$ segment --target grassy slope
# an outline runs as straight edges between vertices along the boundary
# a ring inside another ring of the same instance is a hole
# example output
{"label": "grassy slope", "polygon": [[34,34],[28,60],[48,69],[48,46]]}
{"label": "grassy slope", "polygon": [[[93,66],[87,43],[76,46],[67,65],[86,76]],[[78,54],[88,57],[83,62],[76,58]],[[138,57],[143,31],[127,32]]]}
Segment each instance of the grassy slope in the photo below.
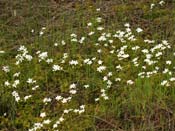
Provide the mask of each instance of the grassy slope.
{"label": "grassy slope", "polygon": [[[55,50],[48,50],[48,49],[56,40],[60,41],[63,39],[68,39],[69,34],[73,32],[77,33],[78,35],[83,34],[87,22],[98,16],[102,16],[104,19],[104,26],[110,31],[113,29],[118,29],[122,28],[124,23],[127,22],[131,23],[133,28],[138,27],[144,28],[145,32],[142,37],[144,38],[157,39],[167,39],[171,43],[175,43],[175,3],[171,2],[167,3],[164,7],[155,9],[153,12],[149,10],[151,1],[147,0],[103,0],[95,2],[88,0],[84,2],[60,2],[44,0],[40,1],[32,0],[28,1],[24,0],[20,2],[17,0],[12,1],[0,0],[0,50],[8,50],[9,55],[5,56],[9,61],[2,61],[0,66],[10,61],[14,61],[10,58],[16,53],[12,52],[17,49],[19,45],[23,44],[28,46],[30,45],[36,45],[38,49],[47,50],[53,54],[60,54]],[[151,85],[150,81],[144,81],[144,83],[138,79],[135,90],[133,90],[126,88],[126,90],[122,89],[117,90],[112,97],[114,97],[110,103],[104,103],[99,107],[97,106],[94,112],[94,107],[89,109],[89,112],[93,111],[92,116],[84,116],[89,118],[81,122],[84,118],[76,118],[77,122],[74,122],[70,125],[65,126],[62,130],[85,130],[89,131],[94,130],[111,129],[118,130],[116,129],[137,130],[169,130],[174,129],[174,123],[175,119],[174,114],[175,109],[174,106],[175,101],[174,96],[157,89]],[[13,124],[8,121],[17,115],[10,108],[15,107],[12,102],[8,108],[12,114],[11,118],[3,120],[0,125],[4,130],[13,130],[20,127],[21,121],[17,122],[19,127],[14,126]],[[40,39],[37,34],[44,25],[46,28],[46,34],[43,39]],[[93,12],[97,8],[102,8],[100,13]],[[2,99],[5,96],[1,96],[1,105],[7,101]],[[36,32],[33,35],[30,31],[34,28]],[[31,52],[35,47],[31,46]],[[141,84],[144,88],[139,88]],[[65,50],[69,50],[68,46]],[[81,127],[81,125],[85,125],[85,127]],[[53,86],[51,85],[43,85],[46,86]],[[20,120],[23,121],[25,117]]]}

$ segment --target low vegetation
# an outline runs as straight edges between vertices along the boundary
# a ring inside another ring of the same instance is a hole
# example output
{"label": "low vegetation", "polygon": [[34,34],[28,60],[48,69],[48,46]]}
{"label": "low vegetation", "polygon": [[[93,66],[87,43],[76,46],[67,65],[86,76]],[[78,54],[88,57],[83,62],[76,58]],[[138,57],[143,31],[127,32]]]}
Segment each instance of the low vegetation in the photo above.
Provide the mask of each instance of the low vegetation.
{"label": "low vegetation", "polygon": [[144,0],[134,1],[117,0],[85,1],[40,1],[26,1],[20,2],[16,0],[12,2],[7,2],[2,0],[0,3],[0,30],[0,69],[0,130],[5,131],[111,131],[160,131],[175,130],[175,73],[175,53],[174,49],[175,39],[175,1],[171,0],[158,0],[148,1]]}

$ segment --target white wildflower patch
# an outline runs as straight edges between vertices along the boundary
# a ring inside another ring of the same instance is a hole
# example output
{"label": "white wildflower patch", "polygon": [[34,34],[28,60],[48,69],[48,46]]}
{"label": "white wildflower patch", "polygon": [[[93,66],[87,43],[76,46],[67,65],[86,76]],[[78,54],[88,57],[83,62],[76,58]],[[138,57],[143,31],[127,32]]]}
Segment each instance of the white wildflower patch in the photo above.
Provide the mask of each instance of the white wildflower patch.
{"label": "white wildflower patch", "polygon": [[[119,93],[119,90],[129,91],[140,89],[144,91],[144,87],[153,86],[153,90],[157,88],[163,89],[164,88],[167,90],[174,86],[175,78],[174,68],[175,70],[174,59],[175,53],[172,51],[173,49],[172,43],[167,40],[156,40],[149,38],[141,38],[141,34],[145,34],[144,28],[139,27],[135,29],[128,23],[124,24],[122,29],[115,29],[109,30],[103,25],[104,21],[101,16],[94,19],[94,21],[85,23],[85,29],[83,33],[75,32],[77,33],[72,32],[64,39],[56,38],[48,45],[49,49],[45,48],[45,44],[37,46],[33,45],[19,46],[12,60],[0,63],[2,73],[0,74],[1,80],[2,94],[10,94],[16,109],[16,115],[22,118],[27,116],[32,117],[33,121],[29,118],[28,131],[41,131],[43,130],[58,131],[63,129],[64,124],[75,118],[80,118],[89,115],[89,108],[93,108],[94,111],[98,110],[105,102],[111,105],[111,98],[116,98]],[[155,8],[164,6],[167,1],[161,1],[158,3],[151,3],[150,7],[153,12]],[[38,32],[41,40],[45,35],[46,27],[42,27]],[[97,8],[95,13],[100,13],[103,9]],[[120,99],[125,99],[127,93],[123,92],[123,97]],[[1,56],[6,55],[6,52],[0,51]],[[126,106],[124,101],[122,106]],[[31,112],[25,110],[29,108]],[[33,29],[32,34],[36,33]],[[17,121],[20,118],[16,117]]]}

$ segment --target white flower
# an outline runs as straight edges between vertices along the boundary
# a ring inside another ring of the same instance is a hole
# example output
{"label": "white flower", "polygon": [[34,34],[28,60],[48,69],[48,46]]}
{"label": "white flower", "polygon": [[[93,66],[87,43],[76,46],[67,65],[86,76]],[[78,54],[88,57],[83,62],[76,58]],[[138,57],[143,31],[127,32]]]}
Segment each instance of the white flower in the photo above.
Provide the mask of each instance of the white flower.
{"label": "white flower", "polygon": [[[107,33],[106,36],[106,37],[110,38],[111,37],[111,33]],[[113,40],[112,39],[112,41],[113,41]]]}
{"label": "white flower", "polygon": [[19,51],[27,52],[25,51],[27,50],[26,47],[23,45],[21,45],[18,50]]}
{"label": "white flower", "polygon": [[21,72],[18,72],[14,74],[13,77],[19,77],[20,73]]}
{"label": "white flower", "polygon": [[92,59],[93,61],[96,60],[96,57],[93,57]]}
{"label": "white flower", "polygon": [[90,86],[88,85],[84,85],[84,88],[88,88]]}
{"label": "white flower", "polygon": [[107,84],[109,87],[112,85],[112,82],[109,80],[108,79]]}
{"label": "white flower", "polygon": [[106,41],[108,39],[106,37],[102,35],[102,37],[101,35],[98,39],[98,41]]}
{"label": "white flower", "polygon": [[79,111],[79,109],[74,109],[74,113],[78,113]]}
{"label": "white flower", "polygon": [[110,53],[113,54],[114,52],[114,50],[111,50]]}
{"label": "white flower", "polygon": [[2,115],[7,116],[7,113],[6,112]]}
{"label": "white flower", "polygon": [[99,98],[96,98],[95,101],[99,101]]}
{"label": "white flower", "polygon": [[72,37],[71,42],[77,42],[78,41],[77,38],[73,38]]}
{"label": "white flower", "polygon": [[86,25],[88,26],[92,26],[92,23],[90,22]]}
{"label": "white flower", "polygon": [[57,128],[58,126],[58,124],[54,124],[53,127],[53,128]]}
{"label": "white flower", "polygon": [[155,4],[153,3],[152,2],[150,9],[152,10],[154,8]]}
{"label": "white flower", "polygon": [[82,43],[84,42],[85,38],[85,37],[81,37],[81,40],[80,38],[79,43],[83,44]]}
{"label": "white flower", "polygon": [[167,47],[169,44],[167,40],[166,40],[162,40],[162,44],[166,45]]}
{"label": "white flower", "polygon": [[158,3],[162,6],[166,3],[162,0]]}
{"label": "white flower", "polygon": [[25,101],[33,96],[31,95],[27,95],[29,96],[25,96],[24,99]]}
{"label": "white flower", "polygon": [[98,64],[100,65],[104,62],[102,60],[98,60]]}
{"label": "white flower", "polygon": [[53,59],[47,59],[46,61],[49,65],[49,63],[53,63]]}
{"label": "white flower", "polygon": [[50,98],[44,98],[43,101],[45,103],[51,102],[52,99]]}
{"label": "white flower", "polygon": [[32,28],[31,33],[34,33],[34,29],[33,30]]}
{"label": "white flower", "polygon": [[34,58],[30,55],[25,55],[25,58],[29,61],[30,61]]}
{"label": "white flower", "polygon": [[128,80],[127,83],[129,85],[131,85],[135,83],[131,80]]}
{"label": "white flower", "polygon": [[107,100],[110,98],[108,96],[104,96],[104,99]]}
{"label": "white flower", "polygon": [[40,117],[42,117],[42,118],[46,117],[46,113],[45,112],[41,112],[43,113],[40,113]]}
{"label": "white flower", "polygon": [[62,112],[66,114],[69,113],[70,110],[65,109],[65,110]]}
{"label": "white flower", "polygon": [[165,74],[169,72],[169,69],[165,68],[162,73]]}
{"label": "white flower", "polygon": [[31,131],[37,131],[35,130],[39,129],[43,127],[43,124],[41,123],[35,123],[34,125],[34,129]]}
{"label": "white flower", "polygon": [[100,31],[104,30],[104,28],[102,27],[97,27],[97,30]]}
{"label": "white flower", "polygon": [[96,11],[100,11],[100,8],[97,8]]}
{"label": "white flower", "polygon": [[20,82],[19,80],[15,80],[12,86],[16,88],[17,86]]}
{"label": "white flower", "polygon": [[51,122],[48,118],[47,120],[45,120],[44,119],[43,124],[49,124]]}
{"label": "white flower", "polygon": [[146,54],[146,58],[149,59],[153,58],[152,57],[152,54]]}
{"label": "white flower", "polygon": [[28,78],[28,80],[26,82],[30,84],[36,83],[36,80],[31,79],[33,78]]}
{"label": "white flower", "polygon": [[157,57],[158,57],[160,56],[164,54],[162,52],[158,52],[154,55]]}
{"label": "white flower", "polygon": [[133,35],[130,34],[132,34],[131,32],[131,28],[126,28],[126,32],[125,37],[128,38]]}
{"label": "white flower", "polygon": [[162,86],[164,86],[168,84],[168,81],[167,80],[163,80],[161,83]]}
{"label": "white flower", "polygon": [[43,30],[44,30],[47,28],[45,27],[40,28]]}
{"label": "white flower", "polygon": [[83,109],[85,108],[85,105],[81,105],[80,108]]}
{"label": "white flower", "polygon": [[149,53],[148,49],[144,49],[141,51],[145,54]]}
{"label": "white flower", "polygon": [[113,42],[113,40],[108,40],[110,41],[108,42],[112,44]]}
{"label": "white flower", "polygon": [[63,103],[67,103],[68,101],[68,99],[64,98],[63,98],[61,102]]}
{"label": "white flower", "polygon": [[32,87],[32,90],[36,90],[39,86],[37,85],[34,87]]}
{"label": "white flower", "polygon": [[92,63],[93,62],[89,59],[85,59],[84,62],[86,64],[91,65]]}
{"label": "white flower", "polygon": [[10,70],[9,66],[3,66],[2,69],[4,72],[10,72]]}
{"label": "white flower", "polygon": [[125,23],[124,26],[126,27],[130,27],[130,24],[129,23]]}
{"label": "white flower", "polygon": [[74,83],[70,85],[69,88],[71,89],[75,89],[76,88],[76,84]]}
{"label": "white flower", "polygon": [[156,66],[155,69],[157,70],[161,69],[160,68]]}
{"label": "white flower", "polygon": [[61,96],[57,96],[54,98],[58,101],[64,98]]}
{"label": "white flower", "polygon": [[117,68],[115,69],[122,70],[123,69],[121,65],[119,65],[115,67]]}
{"label": "white flower", "polygon": [[150,40],[146,39],[145,41],[144,39],[144,42],[150,44],[155,43],[155,41],[154,40]]}
{"label": "white flower", "polygon": [[78,92],[75,90],[70,90],[69,93],[72,94],[76,94]]}
{"label": "white flower", "polygon": [[77,35],[73,33],[69,36],[76,38],[74,37],[77,37]]}
{"label": "white flower", "polygon": [[97,52],[100,53],[103,51],[100,49],[98,49]]}
{"label": "white flower", "polygon": [[12,96],[16,97],[15,98],[15,101],[18,102],[19,102],[20,98],[18,92],[14,91],[12,92]]}
{"label": "white flower", "polygon": [[108,79],[107,75],[106,77],[105,75],[103,78],[103,81],[107,81]]}
{"label": "white flower", "polygon": [[61,117],[59,119],[60,122],[64,121],[64,119],[65,118]]}
{"label": "white flower", "polygon": [[127,58],[129,57],[129,54],[125,54],[120,57]]}
{"label": "white flower", "polygon": [[102,20],[101,16],[100,18],[99,16],[96,20],[98,20],[96,21],[100,23]]}
{"label": "white flower", "polygon": [[95,43],[95,46],[99,46],[99,43]]}
{"label": "white flower", "polygon": [[76,60],[73,60],[69,61],[69,64],[72,65],[77,65],[78,63],[78,61]]}
{"label": "white flower", "polygon": [[38,57],[41,59],[38,61],[45,60],[48,56],[48,52],[43,52],[41,53],[40,53]]}
{"label": "white flower", "polygon": [[9,81],[5,81],[4,85],[6,86],[10,86],[10,85]]}
{"label": "white flower", "polygon": [[133,59],[132,62],[137,62],[138,58],[139,57],[137,57]]}
{"label": "white flower", "polygon": [[66,43],[63,39],[61,42],[62,45],[66,45]]}
{"label": "white flower", "polygon": [[41,36],[45,33],[42,31],[40,31],[39,34]]}
{"label": "white flower", "polygon": [[135,30],[139,33],[143,31],[143,29],[139,28],[138,28]]}
{"label": "white flower", "polygon": [[106,66],[99,66],[97,69],[97,71],[101,73],[102,71],[106,70]]}
{"label": "white flower", "polygon": [[86,111],[83,109],[81,110],[79,110],[79,114],[81,114]]}
{"label": "white flower", "polygon": [[103,89],[101,89],[101,92],[104,93],[106,91]]}
{"label": "white flower", "polygon": [[58,65],[53,65],[52,70],[53,71],[59,71],[64,69],[60,66]]}
{"label": "white flower", "polygon": [[1,50],[0,53],[1,54],[2,54],[6,52]]}
{"label": "white flower", "polygon": [[170,61],[166,61],[167,66],[168,65],[171,65],[172,62]]}
{"label": "white flower", "polygon": [[68,53],[63,53],[63,59],[69,58],[68,57]]}
{"label": "white flower", "polygon": [[175,81],[175,77],[173,77],[168,80],[172,81]]}
{"label": "white flower", "polygon": [[58,43],[54,43],[54,46],[57,47],[58,45]]}
{"label": "white flower", "polygon": [[88,33],[89,36],[93,35],[95,32],[92,31]]}
{"label": "white flower", "polygon": [[14,82],[17,86],[20,82],[19,80],[15,80]]}
{"label": "white flower", "polygon": [[116,83],[117,81],[121,81],[121,78],[115,78]]}

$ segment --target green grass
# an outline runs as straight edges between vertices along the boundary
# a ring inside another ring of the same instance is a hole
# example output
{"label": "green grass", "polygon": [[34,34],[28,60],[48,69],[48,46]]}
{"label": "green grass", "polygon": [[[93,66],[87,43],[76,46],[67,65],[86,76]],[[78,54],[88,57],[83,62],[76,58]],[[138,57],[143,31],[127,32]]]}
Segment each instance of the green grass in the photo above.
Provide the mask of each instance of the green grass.
{"label": "green grass", "polygon": [[[4,49],[5,53],[0,53],[0,68],[6,66],[10,66],[10,72],[5,72],[0,70],[0,130],[5,131],[26,131],[34,127],[34,124],[48,119],[52,122],[43,126],[39,131],[56,131],[57,128],[60,131],[144,131],[166,131],[175,129],[175,107],[175,91],[174,80],[170,80],[174,75],[174,62],[175,24],[175,1],[171,0],[165,2],[163,6],[158,5],[159,0],[150,1],[144,0],[135,1],[131,0],[100,0],[95,2],[91,0],[80,2],[56,1],[52,0],[32,1],[20,1],[16,0],[12,1],[1,0],[0,5],[0,51]],[[137,40],[136,41],[126,40],[126,43],[122,43],[118,38],[112,36],[119,30],[125,31],[124,23],[130,23],[131,29]],[[25,46],[29,54],[34,58],[30,61],[24,60],[19,65],[15,65],[16,59],[16,55],[20,53],[18,50],[21,45]],[[48,52],[48,58],[53,58],[53,63],[48,64],[45,59],[39,62],[37,51]],[[153,55],[149,60],[158,61],[154,64],[149,64],[145,62],[146,56],[142,51],[144,48],[149,50],[148,55]],[[65,98],[72,96],[71,102],[66,103],[58,102],[55,98],[58,94]],[[151,50],[155,46],[162,43],[162,40],[167,40],[170,44],[170,48],[163,44],[164,49],[157,48],[153,53]],[[129,57],[119,61],[119,53],[124,46],[128,46],[124,51]],[[85,41],[81,43],[71,41],[71,34],[76,33],[78,40],[85,36]],[[72,111],[76,109],[80,109],[80,105],[85,105],[85,110],[81,115]],[[59,119],[63,115],[65,120],[54,130],[53,126]],[[77,93],[71,95],[70,90],[70,84],[76,83],[76,89]],[[11,95],[13,91],[17,91],[21,99],[19,102],[15,101],[15,97]],[[110,34],[105,41],[97,41],[103,33]],[[100,65],[99,60],[103,61],[102,65],[106,66],[106,70],[99,72],[97,70]],[[54,72],[53,65],[63,66],[63,70]],[[53,100],[47,104],[43,104],[43,99],[48,97]],[[79,64],[74,66],[68,63],[72,60],[77,60]],[[155,40],[155,43],[149,44],[144,42],[145,39]],[[37,82],[32,84],[27,83],[28,78],[32,78]],[[19,84],[16,88],[12,86],[15,80],[20,80]],[[84,64],[85,59],[92,60],[92,65]],[[138,33],[134,30],[138,27],[142,28],[144,32]],[[101,96],[103,88],[109,99],[105,100],[105,96]],[[43,27],[45,27],[43,36],[38,35]],[[150,10],[151,3],[157,4],[153,10]],[[62,112],[66,109],[73,109],[67,114]],[[156,57],[157,52],[163,52],[160,58]],[[24,97],[32,94],[32,97],[25,101]],[[97,17],[102,17],[102,22],[96,22]],[[41,112],[46,112],[46,117],[40,117]],[[136,46],[141,47],[136,51],[131,49]],[[4,84],[7,80],[11,85],[6,87]],[[105,29],[101,31],[96,31],[99,26]],[[87,36],[90,31],[96,32],[91,36]],[[12,76],[19,71],[20,73],[19,77]],[[87,27],[88,22],[92,22],[92,27]],[[115,69],[119,64],[122,68],[122,70]],[[138,57],[137,63],[132,62],[133,59]],[[132,80],[134,84],[127,84],[128,80]],[[68,58],[63,58],[65,52],[68,54]],[[166,80],[170,84],[160,84]],[[31,89],[39,84],[39,87],[35,90]],[[61,45],[63,39],[67,45]],[[172,61],[170,65],[166,64],[166,61]],[[146,73],[138,77],[138,73]],[[114,81],[119,77],[122,81]],[[103,53],[97,53],[100,48]],[[109,73],[112,72],[112,76],[108,76]],[[100,11],[95,10],[100,7]],[[58,42],[58,46],[53,45]],[[165,69],[169,70],[165,74]],[[88,88],[83,87],[88,84]],[[107,76],[108,80],[103,79]],[[113,43],[109,42],[113,39]],[[99,97],[99,101],[95,100]],[[147,67],[144,70],[143,66]]]}

